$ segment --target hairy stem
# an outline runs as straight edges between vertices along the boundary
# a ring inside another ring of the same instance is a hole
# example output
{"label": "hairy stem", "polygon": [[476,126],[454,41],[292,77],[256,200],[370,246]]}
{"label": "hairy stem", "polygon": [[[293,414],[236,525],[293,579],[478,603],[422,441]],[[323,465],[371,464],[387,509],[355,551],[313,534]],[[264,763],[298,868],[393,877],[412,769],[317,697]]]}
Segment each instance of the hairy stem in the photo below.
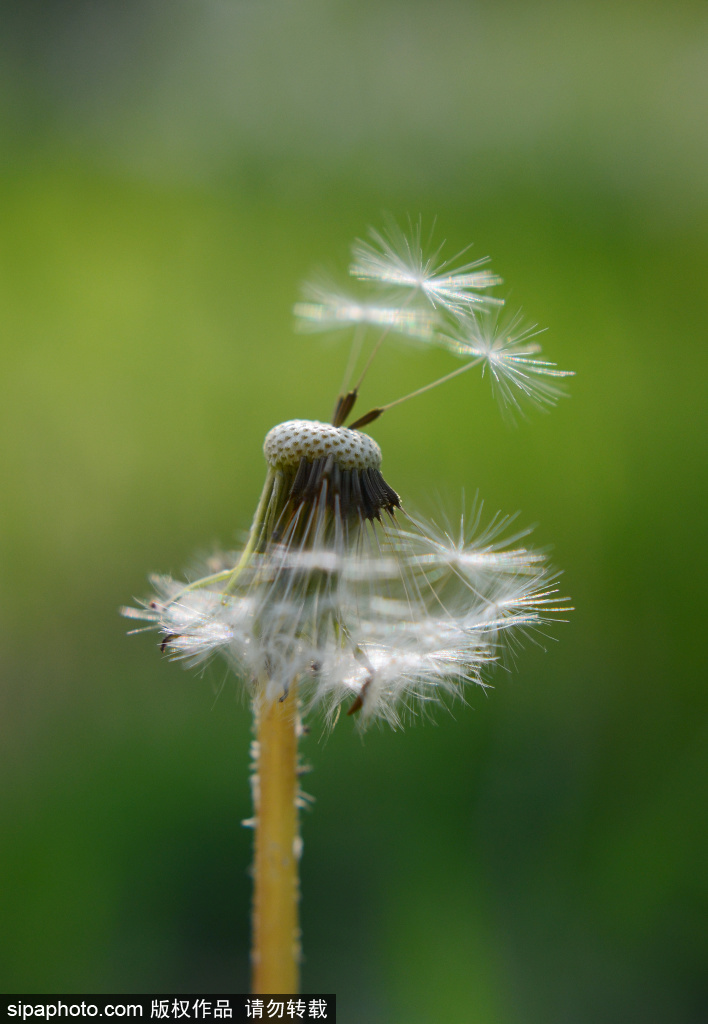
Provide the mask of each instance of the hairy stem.
{"label": "hairy stem", "polygon": [[298,723],[296,689],[294,683],[285,699],[272,701],[263,696],[256,698],[257,771],[256,802],[252,958],[252,990],[255,994],[268,993],[278,994],[297,993],[299,980],[300,938],[298,919],[299,882],[298,869],[299,842],[297,800],[298,792]]}

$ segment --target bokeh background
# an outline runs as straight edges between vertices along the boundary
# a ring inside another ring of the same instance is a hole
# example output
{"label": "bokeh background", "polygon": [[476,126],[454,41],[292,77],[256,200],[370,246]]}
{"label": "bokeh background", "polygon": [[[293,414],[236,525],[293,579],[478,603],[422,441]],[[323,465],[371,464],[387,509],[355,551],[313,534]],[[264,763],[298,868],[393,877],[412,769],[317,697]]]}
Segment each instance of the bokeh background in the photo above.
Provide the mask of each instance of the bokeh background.
{"label": "bokeh background", "polygon": [[[429,512],[480,492],[488,512],[517,510],[552,553],[578,609],[545,651],[530,646],[513,674],[497,672],[494,691],[404,732],[372,731],[362,740],[347,719],[326,739],[316,726],[305,744],[314,809],[303,816],[304,991],[337,991],[342,1024],[613,1024],[700,1024],[708,1019],[706,622],[706,346],[708,246],[708,10],[703,2],[534,3],[290,0],[82,0],[18,3],[0,5],[0,541],[1,807],[0,838],[0,987],[7,992],[227,992],[247,989],[250,842],[248,772],[249,718],[238,684],[216,664],[199,676],[160,659],[151,635],[127,638],[116,608],[145,592],[148,570],[179,572],[200,551],[232,546],[249,523],[263,478],[261,440],[272,424],[291,417],[328,418],[345,360],[344,346],[292,333],[291,310],[301,280],[322,264],[345,268],[349,242],[388,212],[436,221],[451,254],[471,241],[508,283],[505,294],[548,330],[543,348],[561,366],[576,369],[571,399],[512,428],[503,422],[486,382],[468,376],[387,416],[371,430],[384,448],[386,475],[410,505]],[[407,353],[392,344],[370,377],[365,400],[383,402],[454,366],[444,352]]]}

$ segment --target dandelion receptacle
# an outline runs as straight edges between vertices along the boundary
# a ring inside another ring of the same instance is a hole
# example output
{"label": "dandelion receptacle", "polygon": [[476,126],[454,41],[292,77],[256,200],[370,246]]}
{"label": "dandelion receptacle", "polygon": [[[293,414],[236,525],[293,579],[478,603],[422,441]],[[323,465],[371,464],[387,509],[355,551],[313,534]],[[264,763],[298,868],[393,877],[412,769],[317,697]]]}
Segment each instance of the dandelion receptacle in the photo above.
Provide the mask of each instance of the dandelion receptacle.
{"label": "dandelion receptacle", "polygon": [[[235,554],[214,556],[207,574],[190,582],[154,575],[154,595],[122,613],[160,632],[160,647],[167,656],[193,666],[218,653],[225,657],[249,693],[254,713],[253,783],[255,843],[252,964],[254,992],[297,992],[300,956],[298,866],[301,847],[297,812],[304,799],[299,787],[298,737],[317,715],[332,728],[342,712],[362,729],[377,720],[394,727],[485,682],[506,646],[558,619],[570,606],[558,592],[558,575],[547,563],[546,555],[527,546],[528,531],[515,527],[515,517],[498,515],[486,522],[479,502],[453,526],[428,522],[407,511],[409,496],[397,493],[377,442],[363,430],[387,411],[475,368],[487,372],[505,411],[521,412],[524,404],[551,406],[562,394],[562,379],[570,374],[539,357],[538,328],[524,325],[519,313],[504,317],[502,300],[491,293],[502,281],[486,267],[486,261],[442,260],[440,249],[427,253],[418,223],[405,232],[391,221],[386,230],[354,244],[351,265],[352,286],[347,290],[322,279],[306,285],[295,309],[297,328],[306,332],[349,330],[353,334],[344,378],[330,423],[296,419],[274,426],[265,438],[266,479],[245,546]],[[443,377],[361,413],[357,408],[360,386],[388,336],[394,333],[421,344],[441,346],[463,361]]]}

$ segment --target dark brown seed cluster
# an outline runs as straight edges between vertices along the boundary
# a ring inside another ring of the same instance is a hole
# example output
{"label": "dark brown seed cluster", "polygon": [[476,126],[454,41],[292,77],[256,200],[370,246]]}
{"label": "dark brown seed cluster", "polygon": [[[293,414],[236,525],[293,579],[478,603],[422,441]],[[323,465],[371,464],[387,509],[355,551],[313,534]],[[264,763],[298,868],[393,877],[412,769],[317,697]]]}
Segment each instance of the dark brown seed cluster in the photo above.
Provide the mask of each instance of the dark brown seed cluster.
{"label": "dark brown seed cluster", "polygon": [[342,469],[332,455],[324,458],[319,458],[311,461],[302,456],[289,488],[288,504],[293,510],[304,503],[321,502],[344,519],[357,518],[380,520],[382,511],[391,515],[395,509],[400,507],[399,495],[387,484],[378,468]]}

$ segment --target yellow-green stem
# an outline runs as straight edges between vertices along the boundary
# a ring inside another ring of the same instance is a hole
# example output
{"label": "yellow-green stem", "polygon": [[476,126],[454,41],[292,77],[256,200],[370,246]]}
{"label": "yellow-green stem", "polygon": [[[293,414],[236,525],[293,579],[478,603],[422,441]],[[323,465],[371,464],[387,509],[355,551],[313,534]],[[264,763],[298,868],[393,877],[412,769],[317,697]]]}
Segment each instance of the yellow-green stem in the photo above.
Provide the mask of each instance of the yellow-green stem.
{"label": "yellow-green stem", "polygon": [[272,701],[256,697],[256,729],[258,746],[256,800],[252,961],[252,989],[253,993],[296,993],[299,988],[300,939],[298,917],[299,884],[298,879],[298,754],[297,745],[298,723],[296,689],[294,684],[285,699]]}

